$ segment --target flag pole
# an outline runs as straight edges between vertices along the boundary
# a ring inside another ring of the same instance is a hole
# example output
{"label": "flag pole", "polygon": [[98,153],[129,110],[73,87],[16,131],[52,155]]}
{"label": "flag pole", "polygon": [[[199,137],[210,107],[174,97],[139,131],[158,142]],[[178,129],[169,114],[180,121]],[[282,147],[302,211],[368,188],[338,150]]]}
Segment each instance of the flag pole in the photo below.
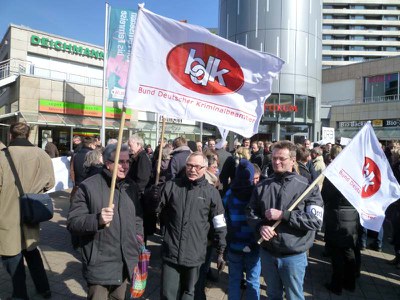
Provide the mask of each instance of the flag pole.
{"label": "flag pole", "polygon": [[[292,211],[303,199],[314,187],[315,185],[319,183],[319,182],[324,176],[324,174],[322,172],[309,186],[294,203],[289,207],[288,211]],[[281,220],[277,220],[272,226],[272,229],[275,230],[277,226],[281,223]],[[262,237],[258,240],[258,244],[261,244],[264,240]]]}
{"label": "flag pole", "polygon": [[162,116],[162,126],[160,142],[158,157],[156,173],[156,177],[155,184],[157,185],[159,181],[161,167],[162,153],[164,140],[164,136],[166,123],[164,116]]}
{"label": "flag pole", "polygon": [[106,81],[107,61],[107,57],[108,45],[109,15],[109,6],[108,2],[106,2],[105,13],[104,46],[103,72],[102,96],[102,112],[101,127],[100,138],[103,148],[105,145],[105,129],[106,109],[106,97],[107,99],[106,90]]}
{"label": "flag pole", "polygon": [[[112,175],[112,179],[111,183],[109,201],[108,207],[112,207],[114,196],[116,182],[119,163],[120,151],[122,143],[124,124],[125,126],[126,110],[125,106],[123,106],[121,118],[117,145],[115,153],[114,162],[114,167]],[[105,227],[109,227],[110,223],[108,223]]]}

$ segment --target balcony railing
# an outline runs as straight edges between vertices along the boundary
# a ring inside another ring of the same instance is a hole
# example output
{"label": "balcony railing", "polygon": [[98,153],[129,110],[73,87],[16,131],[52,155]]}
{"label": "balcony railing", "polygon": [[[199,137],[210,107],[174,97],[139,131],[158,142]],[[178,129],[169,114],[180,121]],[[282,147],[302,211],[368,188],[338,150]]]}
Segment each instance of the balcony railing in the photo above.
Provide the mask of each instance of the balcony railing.
{"label": "balcony railing", "polygon": [[387,102],[400,101],[400,95],[398,94],[394,94],[396,95],[379,96],[369,97],[364,97],[364,103],[370,103],[383,102]]}
{"label": "balcony railing", "polygon": [[64,80],[68,82],[94,86],[101,87],[102,85],[102,79],[88,77],[77,74],[74,74],[65,72],[42,68],[38,67],[31,63],[32,62],[16,59],[11,59],[0,62],[0,80],[4,79],[13,75],[19,75],[23,74],[35,76],[43,78],[53,79],[60,80]]}

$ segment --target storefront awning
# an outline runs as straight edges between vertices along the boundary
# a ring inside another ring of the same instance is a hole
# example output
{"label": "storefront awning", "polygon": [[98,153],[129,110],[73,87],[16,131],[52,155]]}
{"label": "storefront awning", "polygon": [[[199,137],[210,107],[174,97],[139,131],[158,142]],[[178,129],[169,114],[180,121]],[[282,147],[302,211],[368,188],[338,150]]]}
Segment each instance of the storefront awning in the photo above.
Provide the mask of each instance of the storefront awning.
{"label": "storefront awning", "polygon": [[[374,131],[376,135],[379,140],[400,140],[400,128],[391,128],[385,127],[387,128],[374,128]],[[352,138],[358,133],[361,128],[356,129],[337,130],[336,132],[337,138],[344,137],[348,138]]]}
{"label": "storefront awning", "polygon": [[[199,126],[176,123],[166,123],[165,133],[184,134],[195,134],[199,135],[200,134],[200,130]],[[157,130],[157,126],[155,122],[148,122],[138,121],[132,129],[134,129],[137,131],[155,131]],[[203,135],[207,135],[210,136],[214,134],[214,133],[208,130],[203,128]],[[160,122],[160,126],[161,128],[161,124]]]}
{"label": "storefront awning", "polygon": [[[28,112],[20,113],[23,119],[29,124],[33,124],[51,126],[58,126],[79,128],[94,129],[100,129],[102,126],[102,122],[101,118],[90,117],[80,116],[76,116],[56,114],[44,113],[26,113]],[[105,124],[106,129],[119,129],[120,125],[120,121],[112,119],[106,119]],[[132,128],[133,124],[129,121],[125,121],[125,125],[124,129]]]}

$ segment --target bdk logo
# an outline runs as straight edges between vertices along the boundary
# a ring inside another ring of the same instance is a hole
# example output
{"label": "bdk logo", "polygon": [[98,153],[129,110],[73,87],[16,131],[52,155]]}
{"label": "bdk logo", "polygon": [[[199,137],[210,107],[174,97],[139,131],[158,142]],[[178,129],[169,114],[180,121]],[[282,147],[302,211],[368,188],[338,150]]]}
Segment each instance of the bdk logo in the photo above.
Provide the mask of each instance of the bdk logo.
{"label": "bdk logo", "polygon": [[169,53],[167,57],[167,66],[168,70],[175,80],[185,87],[196,92],[209,95],[219,95],[233,93],[240,89],[244,83],[244,78],[242,70],[239,64],[229,55],[225,52],[209,44],[193,42],[194,43],[185,43],[175,46]]}
{"label": "bdk logo", "polygon": [[372,196],[380,189],[381,183],[381,173],[379,168],[375,162],[371,159],[369,157],[365,157],[365,163],[364,161],[363,171],[364,181],[362,185],[362,187],[361,194],[362,198],[367,198]]}

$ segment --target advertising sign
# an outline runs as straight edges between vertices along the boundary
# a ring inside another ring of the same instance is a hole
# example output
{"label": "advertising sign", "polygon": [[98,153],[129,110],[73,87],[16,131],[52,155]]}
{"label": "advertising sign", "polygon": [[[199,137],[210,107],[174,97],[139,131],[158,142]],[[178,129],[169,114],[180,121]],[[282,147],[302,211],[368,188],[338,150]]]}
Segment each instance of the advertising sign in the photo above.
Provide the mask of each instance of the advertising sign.
{"label": "advertising sign", "polygon": [[125,88],[127,83],[127,79],[133,38],[137,15],[136,11],[125,9],[111,8],[110,13],[110,18],[108,36],[107,68],[106,79],[108,86],[108,101],[123,101],[125,94]]}

